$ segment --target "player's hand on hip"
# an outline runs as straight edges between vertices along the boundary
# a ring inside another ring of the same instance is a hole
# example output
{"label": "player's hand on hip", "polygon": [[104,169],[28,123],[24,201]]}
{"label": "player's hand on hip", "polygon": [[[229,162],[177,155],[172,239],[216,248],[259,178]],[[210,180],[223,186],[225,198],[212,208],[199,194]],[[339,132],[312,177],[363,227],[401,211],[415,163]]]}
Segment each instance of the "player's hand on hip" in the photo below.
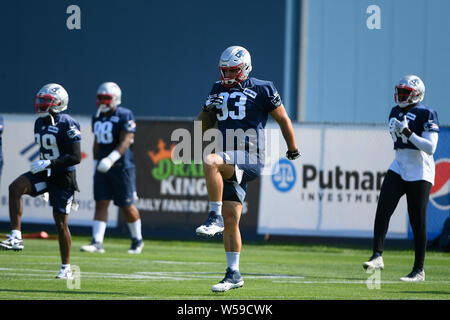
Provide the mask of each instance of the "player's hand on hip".
{"label": "player's hand on hip", "polygon": [[204,111],[209,111],[223,103],[224,98],[223,96],[219,96],[216,94],[212,95],[210,95],[205,103],[204,107],[203,108]]}
{"label": "player's hand on hip", "polygon": [[299,151],[297,150],[299,149],[296,149],[292,151],[288,150],[286,153],[286,157],[290,160],[294,160],[300,157],[301,155]]}
{"label": "player's hand on hip", "polygon": [[49,160],[39,160],[32,163],[30,169],[31,173],[35,174],[39,172],[44,171],[51,163],[51,161]]}
{"label": "player's hand on hip", "polygon": [[105,157],[98,162],[97,169],[99,172],[106,173],[111,168],[113,164],[112,160],[108,157]]}

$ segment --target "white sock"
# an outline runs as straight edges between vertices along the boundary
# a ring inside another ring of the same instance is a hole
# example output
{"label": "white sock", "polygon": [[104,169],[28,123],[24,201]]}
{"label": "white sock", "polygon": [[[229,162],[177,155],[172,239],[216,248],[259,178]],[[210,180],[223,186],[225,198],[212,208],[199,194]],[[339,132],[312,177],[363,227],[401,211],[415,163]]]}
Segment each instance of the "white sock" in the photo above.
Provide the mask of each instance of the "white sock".
{"label": "white sock", "polygon": [[61,266],[61,270],[67,270],[65,269],[70,270],[70,264],[62,264]]}
{"label": "white sock", "polygon": [[14,238],[18,239],[22,239],[22,235],[20,230],[12,230],[11,233],[11,237]]}
{"label": "white sock", "polygon": [[209,204],[209,210],[212,211],[216,212],[218,215],[222,215],[222,202],[220,201],[210,201]]}
{"label": "white sock", "polygon": [[229,268],[234,271],[239,271],[239,262],[240,252],[226,252],[227,263]]}
{"label": "white sock", "polygon": [[93,238],[95,242],[98,242],[103,243],[105,231],[106,229],[106,222],[98,220],[94,220],[93,223]]}
{"label": "white sock", "polygon": [[140,219],[139,219],[134,222],[130,223],[127,223],[132,238],[135,238],[139,240],[142,240],[141,221]]}

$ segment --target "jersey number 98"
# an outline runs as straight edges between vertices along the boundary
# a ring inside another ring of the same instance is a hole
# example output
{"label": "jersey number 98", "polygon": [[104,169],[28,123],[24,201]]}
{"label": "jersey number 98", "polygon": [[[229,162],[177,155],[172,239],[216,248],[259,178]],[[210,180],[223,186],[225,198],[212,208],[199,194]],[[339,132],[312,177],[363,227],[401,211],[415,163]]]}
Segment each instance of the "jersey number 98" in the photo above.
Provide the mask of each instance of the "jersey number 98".
{"label": "jersey number 98", "polygon": [[111,122],[107,121],[103,122],[98,121],[94,123],[94,133],[96,137],[97,143],[102,144],[109,144],[113,142],[113,138],[112,129],[113,126]]}

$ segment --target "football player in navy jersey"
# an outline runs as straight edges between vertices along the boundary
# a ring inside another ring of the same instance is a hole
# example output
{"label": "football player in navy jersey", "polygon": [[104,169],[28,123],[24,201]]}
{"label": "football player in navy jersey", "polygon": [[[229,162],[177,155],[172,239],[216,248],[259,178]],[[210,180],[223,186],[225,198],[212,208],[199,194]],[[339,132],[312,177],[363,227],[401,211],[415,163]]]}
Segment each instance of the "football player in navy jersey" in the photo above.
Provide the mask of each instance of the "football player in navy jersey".
{"label": "football player in navy jersey", "polygon": [[48,193],[50,204],[53,208],[53,214],[58,235],[62,265],[57,278],[62,279],[72,279],[73,275],[70,266],[70,258],[71,236],[68,224],[68,216],[74,203],[74,193],[78,190],[75,167],[81,160],[81,151],[80,146],[81,136],[79,123],[67,114],[60,113],[67,109],[69,97],[66,91],[61,85],[52,83],[41,88],[35,97],[34,106],[39,118],[35,120],[34,133],[35,141],[40,147],[40,159],[32,163],[30,170],[20,176],[9,185],[9,209],[12,231],[8,239],[0,244],[2,249],[21,251],[24,247],[21,232],[21,219],[23,211],[22,196],[26,194],[34,197]]}
{"label": "football player in navy jersey", "polygon": [[399,279],[403,281],[413,282],[425,280],[424,263],[427,239],[426,212],[430,191],[435,179],[435,166],[433,155],[436,149],[438,140],[439,124],[436,111],[421,103],[425,93],[425,87],[421,79],[414,75],[408,75],[403,77],[395,88],[395,101],[398,105],[393,108],[389,115],[389,131],[394,142],[395,158],[389,168],[383,182],[377,207],[374,228],[373,254],[369,261],[363,263],[364,269],[384,269],[384,264],[382,256],[386,234],[388,230],[389,221],[401,197],[406,194],[409,218],[414,237],[415,258],[413,270],[406,276]]}
{"label": "football player in navy jersey", "polygon": [[[279,124],[288,148],[286,156],[289,160],[297,159],[300,155],[297,147],[291,122],[282,103],[280,96],[272,82],[247,77],[252,69],[250,53],[242,46],[233,46],[228,48],[221,54],[219,65],[221,81],[215,83],[199,116],[199,120],[213,119],[212,123],[216,122],[223,138],[224,152],[212,153],[205,157],[203,164],[209,200],[209,215],[207,221],[196,229],[196,233],[200,235],[212,236],[216,234],[223,233],[224,246],[228,265],[224,279],[210,289],[215,292],[221,292],[236,288],[242,287],[244,282],[239,270],[239,260],[242,243],[239,227],[239,222],[246,193],[248,182],[260,176],[264,165],[264,135],[263,130],[270,114]],[[241,138],[233,134],[239,132],[245,132],[245,136]]]}
{"label": "football player in navy jersey", "polygon": [[125,216],[133,242],[127,253],[140,254],[144,245],[141,229],[140,211],[132,204],[137,197],[135,185],[135,166],[131,147],[133,143],[136,130],[135,118],[131,110],[120,106],[122,93],[120,88],[115,82],[106,82],[101,85],[97,91],[97,111],[92,120],[92,127],[95,137],[93,149],[95,166],[94,183],[94,198],[96,202],[93,226],[93,238],[91,244],[80,247],[81,251],[104,253],[103,243],[107,220],[108,208],[111,200],[119,207]]}

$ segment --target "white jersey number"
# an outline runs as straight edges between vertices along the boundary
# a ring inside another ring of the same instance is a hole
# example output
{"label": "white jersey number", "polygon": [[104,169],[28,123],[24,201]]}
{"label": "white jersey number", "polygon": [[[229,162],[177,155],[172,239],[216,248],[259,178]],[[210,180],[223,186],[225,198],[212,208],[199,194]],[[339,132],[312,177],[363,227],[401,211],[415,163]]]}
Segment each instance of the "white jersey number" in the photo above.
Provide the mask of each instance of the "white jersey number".
{"label": "white jersey number", "polygon": [[[247,100],[247,96],[241,92],[234,92],[230,94],[225,92],[219,94],[224,97],[223,103],[217,108],[222,111],[222,114],[217,114],[217,119],[220,121],[226,120],[229,117],[234,120],[240,120],[246,117],[246,112],[245,105]],[[237,98],[234,105],[238,108],[237,114],[235,110],[228,110],[227,104],[229,98],[232,99]]]}
{"label": "white jersey number", "polygon": [[42,137],[39,133],[35,133],[35,141],[40,147],[44,149],[49,152],[41,152],[41,159],[53,160],[59,158],[60,154],[58,147],[56,138],[53,134],[49,134],[47,133],[42,135]]}
{"label": "white jersey number", "polygon": [[96,137],[97,143],[102,144],[109,144],[113,142],[113,136],[112,132],[113,124],[108,121],[104,122],[98,121],[94,123],[94,133]]}

